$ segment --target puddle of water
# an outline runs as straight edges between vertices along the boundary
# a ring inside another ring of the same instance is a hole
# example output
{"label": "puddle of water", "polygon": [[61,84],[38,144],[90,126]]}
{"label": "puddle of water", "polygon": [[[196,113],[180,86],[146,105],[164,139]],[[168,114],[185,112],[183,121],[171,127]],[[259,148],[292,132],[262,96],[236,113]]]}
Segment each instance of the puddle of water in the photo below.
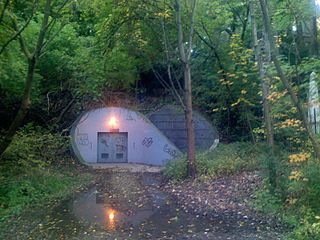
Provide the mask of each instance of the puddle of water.
{"label": "puddle of water", "polygon": [[237,222],[222,222],[220,218],[210,220],[206,218],[197,217],[193,214],[186,213],[178,207],[172,199],[160,189],[160,176],[154,174],[102,173],[101,178],[95,186],[72,199],[61,202],[58,206],[51,208],[38,209],[35,214],[31,211],[18,221],[18,224],[12,224],[10,232],[5,232],[3,239],[49,239],[72,240],[85,239],[83,240],[100,239],[203,239],[283,239],[275,236],[271,237],[267,231],[265,237],[256,231],[254,226],[248,226],[243,229],[237,228]]}
{"label": "puddle of water", "polygon": [[[112,233],[130,233],[131,236],[158,237],[172,235],[178,236],[183,234],[208,231],[210,224],[209,220],[197,218],[193,215],[186,213],[179,209],[169,196],[159,190],[160,181],[152,175],[143,175],[138,179],[123,179],[124,176],[116,177],[94,187],[71,202],[71,212],[81,223],[87,226],[99,226],[105,231]],[[128,181],[134,186],[123,186],[122,183]]]}
{"label": "puddle of water", "polygon": [[[111,174],[104,174],[100,181],[95,186],[79,195],[76,198],[64,201],[56,207],[48,211],[44,210],[41,217],[36,218],[37,222],[31,224],[33,230],[27,231],[23,231],[23,235],[19,235],[19,239],[88,239],[191,239],[184,237],[188,234],[200,233],[213,231],[216,227],[214,222],[201,217],[197,218],[193,214],[189,214],[180,209],[170,197],[160,189],[160,179],[159,175],[149,174],[143,174],[113,173]],[[29,224],[26,220],[27,228]]]}
{"label": "puddle of water", "polygon": [[[146,219],[148,219],[156,210],[153,206],[147,205],[141,206],[139,205],[137,209],[130,209],[126,203],[122,202],[118,202],[114,199],[106,197],[103,193],[99,192],[95,186],[83,195],[73,201],[72,206],[72,211],[76,218],[87,225],[95,225],[99,224],[107,230],[109,231],[113,231],[117,229],[117,227],[124,226],[136,226]],[[161,196],[154,199],[158,205],[161,201]]]}

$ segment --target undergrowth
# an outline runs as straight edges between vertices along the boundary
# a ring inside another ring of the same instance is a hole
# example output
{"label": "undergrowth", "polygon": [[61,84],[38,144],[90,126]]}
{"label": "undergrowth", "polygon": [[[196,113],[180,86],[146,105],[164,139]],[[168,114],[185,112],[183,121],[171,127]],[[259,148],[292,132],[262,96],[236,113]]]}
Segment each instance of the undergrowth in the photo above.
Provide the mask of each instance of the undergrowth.
{"label": "undergrowth", "polygon": [[0,171],[0,222],[1,222],[16,214],[18,214],[29,206],[46,204],[56,200],[65,198],[71,194],[78,188],[83,185],[89,183],[92,178],[91,174],[87,173],[71,158],[69,151],[69,138],[51,133],[45,129],[28,125],[17,133],[12,143],[5,153],[1,160]]}
{"label": "undergrowth", "polygon": [[[202,177],[211,178],[216,177],[222,175],[227,175],[236,173],[245,170],[249,170],[256,169],[259,165],[256,152],[255,146],[249,143],[237,142],[239,143],[225,144],[219,144],[217,148],[212,151],[204,152],[198,152],[196,155],[196,163],[197,173],[198,177]],[[187,178],[187,157],[184,155],[179,159],[169,162],[166,166],[164,173],[167,177],[178,181]]]}
{"label": "undergrowth", "polygon": [[[249,143],[234,143],[229,145],[219,144],[217,148],[210,152],[198,152],[196,155],[197,176],[199,180],[234,174],[246,170],[259,170],[264,180],[262,185],[256,192],[251,204],[253,208],[277,221],[282,222],[287,229],[289,234],[283,238],[289,240],[320,240],[320,206],[319,202],[320,196],[320,161],[311,157],[306,154],[296,154],[287,152],[285,148],[277,147],[272,155],[266,146],[260,145],[254,146]],[[175,181],[181,181],[187,178],[187,157],[183,155],[180,159],[168,163],[164,171],[166,176]]]}
{"label": "undergrowth", "polygon": [[[252,203],[254,208],[259,211],[276,219],[280,219],[288,227],[289,232],[285,239],[292,240],[320,240],[320,207],[319,203],[320,195],[320,164],[318,160],[311,158],[305,161],[298,160],[294,164],[288,160],[292,154],[283,152],[277,154],[275,168],[275,175],[276,185],[272,188],[269,179],[268,174],[265,175],[265,181],[263,187],[256,191],[255,198]],[[267,160],[263,160],[262,169],[266,164]],[[273,192],[269,190],[273,188]]]}

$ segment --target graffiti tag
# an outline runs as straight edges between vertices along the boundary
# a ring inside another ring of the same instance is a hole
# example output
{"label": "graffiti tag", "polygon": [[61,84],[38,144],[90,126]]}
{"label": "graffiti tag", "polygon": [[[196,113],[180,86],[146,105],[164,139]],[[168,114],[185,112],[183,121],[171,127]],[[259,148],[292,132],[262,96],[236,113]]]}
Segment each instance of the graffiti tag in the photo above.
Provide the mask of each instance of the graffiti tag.
{"label": "graffiti tag", "polygon": [[133,121],[131,120],[135,120],[132,115],[131,112],[128,111],[127,114],[126,120]]}
{"label": "graffiti tag", "polygon": [[146,146],[148,149],[153,143],[153,138],[151,137],[149,138],[145,137],[142,142],[142,145]]}
{"label": "graffiti tag", "polygon": [[82,134],[77,134],[77,141],[78,145],[82,145],[86,146],[89,145],[89,141],[88,134],[84,133]]}
{"label": "graffiti tag", "polygon": [[116,145],[116,151],[119,152],[125,152],[126,148],[126,146],[122,145]]}
{"label": "graffiti tag", "polygon": [[107,140],[108,139],[101,138],[100,142],[106,146],[107,147],[109,147]]}
{"label": "graffiti tag", "polygon": [[163,151],[167,153],[173,157],[175,157],[173,158],[177,157],[177,155],[178,155],[176,150],[171,147],[167,144],[165,144],[163,150]]}

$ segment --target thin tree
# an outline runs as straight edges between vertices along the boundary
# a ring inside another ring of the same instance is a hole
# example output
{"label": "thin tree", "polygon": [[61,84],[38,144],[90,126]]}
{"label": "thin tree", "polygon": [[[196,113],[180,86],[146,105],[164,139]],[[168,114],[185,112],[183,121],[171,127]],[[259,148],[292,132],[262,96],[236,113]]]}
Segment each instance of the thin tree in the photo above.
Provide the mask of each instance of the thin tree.
{"label": "thin tree", "polygon": [[268,163],[270,189],[270,191],[274,192],[276,185],[276,172],[274,150],[274,136],[273,121],[271,111],[271,105],[268,98],[270,90],[270,79],[267,73],[268,68],[271,63],[270,42],[264,30],[259,42],[258,37],[258,33],[255,14],[255,8],[254,1],[250,0],[250,14],[252,29],[253,44],[254,48],[255,56],[257,63],[259,71],[259,75],[261,83],[262,93],[262,98],[263,118],[264,126],[266,134],[266,138],[269,150]]}
{"label": "thin tree", "polygon": [[318,56],[319,52],[318,36],[317,17],[318,19],[317,9],[317,5],[315,0],[313,1],[312,2],[312,6],[315,10],[313,11],[313,15],[311,19],[311,43],[312,41],[311,48],[311,53],[314,57]]}
{"label": "thin tree", "polygon": [[[264,31],[259,43],[258,37],[256,20],[255,13],[254,4],[253,0],[250,0],[250,14],[252,29],[253,43],[255,55],[259,71],[259,75],[261,83],[262,92],[263,112],[264,122],[266,133],[267,142],[272,152],[273,151],[274,145],[274,136],[272,120],[270,103],[268,99],[270,89],[270,85],[267,79],[268,79],[267,73],[267,69],[271,62],[270,43]],[[264,50],[262,53],[262,48]]]}
{"label": "thin tree", "polygon": [[195,133],[193,124],[193,120],[192,111],[193,113],[192,104],[192,90],[191,67],[191,58],[193,41],[194,27],[194,19],[196,3],[196,0],[191,0],[191,7],[189,31],[187,37],[187,43],[188,47],[185,47],[184,33],[182,21],[182,8],[180,0],[175,0],[175,7],[177,20],[178,34],[178,40],[179,58],[183,67],[184,77],[184,89],[185,113],[187,133],[188,151],[187,153],[188,157],[188,176],[194,179],[196,175],[195,154]]}
{"label": "thin tree", "polygon": [[299,99],[294,91],[291,83],[286,77],[281,67],[281,65],[277,57],[276,47],[274,37],[273,37],[269,14],[266,0],[259,0],[261,8],[263,20],[263,23],[266,35],[270,42],[270,48],[271,58],[273,62],[276,69],[278,75],[280,79],[286,88],[291,98],[292,102],[297,109],[303,125],[313,146],[314,152],[317,158],[320,159],[320,146],[318,141],[315,135],[311,129],[308,120],[305,110]]}
{"label": "thin tree", "polygon": [[[14,119],[10,125],[3,139],[0,144],[0,158],[12,141],[15,134],[18,129],[22,124],[26,116],[30,106],[31,102],[31,97],[32,85],[34,78],[35,69],[38,62],[43,52],[44,48],[52,39],[45,40],[46,35],[55,22],[54,17],[50,22],[49,19],[52,11],[53,1],[51,0],[46,0],[44,7],[44,12],[40,28],[37,39],[36,44],[33,51],[31,52],[27,45],[27,44],[18,26],[18,21],[16,17],[12,15],[12,28],[18,33],[15,36],[19,42],[20,47],[28,62],[28,66],[25,83],[23,94],[20,106],[18,111]],[[59,12],[65,6],[68,1],[69,0],[65,0],[59,9]]]}

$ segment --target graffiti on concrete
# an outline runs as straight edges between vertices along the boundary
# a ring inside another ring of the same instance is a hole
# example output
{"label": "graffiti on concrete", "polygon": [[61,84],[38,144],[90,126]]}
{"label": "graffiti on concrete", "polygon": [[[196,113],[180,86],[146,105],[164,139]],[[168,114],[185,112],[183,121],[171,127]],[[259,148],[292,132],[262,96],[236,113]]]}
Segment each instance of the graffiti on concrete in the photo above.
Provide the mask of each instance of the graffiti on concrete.
{"label": "graffiti on concrete", "polygon": [[119,135],[115,136],[115,140],[114,138],[116,144],[120,145],[124,145],[126,140],[126,138],[125,137],[121,135]]}
{"label": "graffiti on concrete", "polygon": [[89,145],[89,141],[88,134],[86,133],[77,133],[77,135],[76,136],[78,145],[81,145],[85,146]]}
{"label": "graffiti on concrete", "polygon": [[142,142],[142,145],[148,148],[153,144],[153,138],[151,137],[149,138],[145,137]]}
{"label": "graffiti on concrete", "polygon": [[147,117],[146,119],[143,115],[139,114],[136,114],[136,117],[138,121],[143,121],[145,123],[149,123],[147,119]]}
{"label": "graffiti on concrete", "polygon": [[163,151],[167,153],[173,157],[176,158],[178,155],[176,150],[171,147],[167,144],[165,144],[163,150]]}
{"label": "graffiti on concrete", "polygon": [[108,139],[102,138],[101,138],[100,142],[106,146],[107,147],[109,147],[107,140]]}
{"label": "graffiti on concrete", "polygon": [[125,152],[126,148],[126,146],[122,145],[116,145],[116,151],[119,152]]}
{"label": "graffiti on concrete", "polygon": [[133,117],[131,112],[129,111],[127,111],[126,120],[132,121],[135,120]]}

